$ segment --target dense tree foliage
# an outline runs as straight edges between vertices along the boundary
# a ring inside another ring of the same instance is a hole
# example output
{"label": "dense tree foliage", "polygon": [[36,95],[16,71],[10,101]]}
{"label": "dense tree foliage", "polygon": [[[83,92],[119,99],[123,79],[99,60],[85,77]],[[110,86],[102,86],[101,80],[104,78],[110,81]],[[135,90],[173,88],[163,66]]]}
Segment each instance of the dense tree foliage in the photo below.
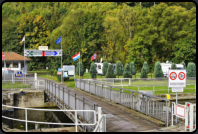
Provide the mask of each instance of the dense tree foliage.
{"label": "dense tree foliage", "polygon": [[196,77],[196,67],[195,63],[190,62],[189,64],[188,62],[187,69],[187,77]]}
{"label": "dense tree foliage", "polygon": [[123,77],[124,78],[132,78],[132,75],[130,70],[129,65],[127,62],[124,68]]}
{"label": "dense tree foliage", "polygon": [[129,66],[130,70],[131,70],[131,74],[134,75],[136,74],[136,70],[134,62],[131,62]]}
{"label": "dense tree foliage", "polygon": [[157,78],[164,77],[164,75],[159,61],[158,60],[155,64],[154,73],[154,77]]}
{"label": "dense tree foliage", "polygon": [[[192,2],[154,2],[127,2],[4,2],[2,6],[2,51],[12,51],[22,55],[24,50],[24,43],[19,43],[25,34],[25,49],[38,49],[38,46],[47,46],[51,49],[61,49],[61,43],[57,44],[54,42],[62,35],[63,65],[73,65],[77,66],[77,62],[73,61],[72,56],[79,52],[81,53],[80,59],[82,62],[85,68],[90,68],[91,62],[90,58],[96,51],[98,59],[103,58],[103,60],[108,60],[111,64],[121,60],[122,64],[133,62],[135,62],[137,71],[140,71],[144,61],[147,61],[150,70],[154,70],[154,64],[158,61],[164,62],[170,60],[175,63],[181,63],[183,60],[186,64],[193,61],[196,65],[196,5]],[[60,57],[29,57],[32,59],[29,69],[34,70],[38,68],[44,68],[47,66],[51,69],[55,69],[60,68]]]}
{"label": "dense tree foliage", "polygon": [[143,67],[145,68],[147,75],[149,72],[149,67],[147,62],[146,61],[143,63]]}
{"label": "dense tree foliage", "polygon": [[106,75],[108,67],[108,62],[106,60],[103,64],[102,71],[103,75]]}
{"label": "dense tree foliage", "polygon": [[[80,76],[83,76],[84,74],[84,67],[82,62],[79,63],[78,61],[77,65],[76,70],[75,70],[78,76],[80,72]],[[80,70],[79,68],[80,66]]]}
{"label": "dense tree foliage", "polygon": [[114,73],[112,64],[108,64],[108,67],[107,72],[105,76],[107,78],[116,78],[116,75]]}
{"label": "dense tree foliage", "polygon": [[171,69],[177,69],[176,65],[177,64],[173,63],[172,62]]}
{"label": "dense tree foliage", "polygon": [[116,63],[115,74],[118,75],[118,79],[119,77],[119,76],[123,74],[123,67],[121,61],[119,61]]}
{"label": "dense tree foliage", "polygon": [[92,79],[95,78],[96,78],[97,74],[96,66],[94,62],[92,62],[90,68],[90,74]]}
{"label": "dense tree foliage", "polygon": [[184,67],[184,69],[186,69],[186,65],[185,62],[181,62],[180,65],[181,63]]}
{"label": "dense tree foliage", "polygon": [[146,72],[146,67],[143,66],[141,71],[140,78],[148,78],[147,71]]}

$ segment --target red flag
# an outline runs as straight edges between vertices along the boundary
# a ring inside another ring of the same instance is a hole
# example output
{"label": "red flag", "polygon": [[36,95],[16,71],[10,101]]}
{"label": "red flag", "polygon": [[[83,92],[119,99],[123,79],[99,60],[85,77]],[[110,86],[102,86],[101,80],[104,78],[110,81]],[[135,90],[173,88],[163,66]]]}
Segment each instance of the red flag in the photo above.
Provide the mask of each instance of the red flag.
{"label": "red flag", "polygon": [[93,60],[97,58],[97,53],[95,53],[91,58],[91,60]]}
{"label": "red flag", "polygon": [[2,60],[4,60],[4,51],[2,54]]}

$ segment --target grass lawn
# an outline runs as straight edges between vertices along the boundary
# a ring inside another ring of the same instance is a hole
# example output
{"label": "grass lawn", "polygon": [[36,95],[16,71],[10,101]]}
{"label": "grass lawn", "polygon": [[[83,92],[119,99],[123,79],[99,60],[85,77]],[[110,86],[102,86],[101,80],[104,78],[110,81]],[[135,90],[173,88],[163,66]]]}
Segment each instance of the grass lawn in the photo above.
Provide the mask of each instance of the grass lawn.
{"label": "grass lawn", "polygon": [[15,84],[14,84],[11,82],[2,82],[2,88],[30,88],[31,86],[30,85],[26,85],[21,82],[15,82]]}

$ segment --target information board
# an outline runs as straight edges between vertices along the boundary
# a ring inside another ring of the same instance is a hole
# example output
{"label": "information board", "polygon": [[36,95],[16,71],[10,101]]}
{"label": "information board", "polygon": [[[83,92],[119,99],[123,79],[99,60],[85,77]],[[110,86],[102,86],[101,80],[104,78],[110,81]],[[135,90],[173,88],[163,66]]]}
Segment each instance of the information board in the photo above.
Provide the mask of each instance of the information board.
{"label": "information board", "polygon": [[75,66],[73,65],[63,65],[63,77],[75,77]]}
{"label": "information board", "polygon": [[169,70],[169,76],[168,74],[169,77],[168,82],[168,86],[171,87],[186,87],[186,70]]}
{"label": "information board", "polygon": [[181,106],[176,104],[176,115],[182,118],[185,118],[185,106]]}

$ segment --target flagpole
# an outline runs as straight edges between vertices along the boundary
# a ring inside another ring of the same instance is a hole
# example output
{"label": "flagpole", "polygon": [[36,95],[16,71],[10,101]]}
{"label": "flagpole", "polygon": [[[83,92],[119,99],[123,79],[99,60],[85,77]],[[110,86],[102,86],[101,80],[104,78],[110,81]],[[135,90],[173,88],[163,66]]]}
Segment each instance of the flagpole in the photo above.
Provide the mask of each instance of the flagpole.
{"label": "flagpole", "polygon": [[80,57],[79,59],[79,81],[80,79]]}
{"label": "flagpole", "polygon": [[5,81],[5,51],[4,53],[4,83]]}
{"label": "flagpole", "polygon": [[[24,71],[25,69],[25,38],[24,40]],[[26,77],[25,79],[23,75],[23,80],[26,79]],[[26,36],[24,34],[24,37],[23,38]],[[22,40],[23,40],[24,39],[22,39]],[[22,71],[23,73],[23,70]],[[26,75],[25,74],[25,76],[26,76]],[[26,84],[26,81],[25,82]]]}
{"label": "flagpole", "polygon": [[[61,84],[62,82],[62,72],[63,74],[62,65],[62,55],[61,58]],[[61,37],[61,51],[62,49],[62,35]],[[63,56],[63,51],[62,54]]]}

